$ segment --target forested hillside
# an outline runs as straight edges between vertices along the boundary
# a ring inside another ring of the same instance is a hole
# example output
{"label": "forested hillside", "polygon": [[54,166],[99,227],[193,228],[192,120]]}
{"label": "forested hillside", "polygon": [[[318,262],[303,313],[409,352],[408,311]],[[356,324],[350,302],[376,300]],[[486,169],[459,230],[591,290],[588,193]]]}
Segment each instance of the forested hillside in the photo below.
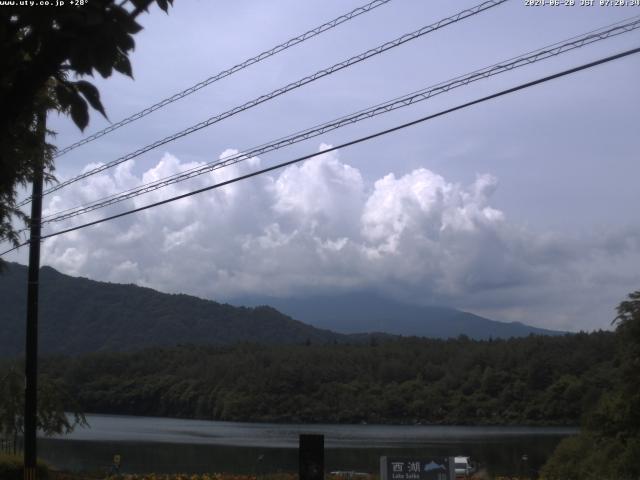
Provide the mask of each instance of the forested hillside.
{"label": "forested hillside", "polygon": [[[260,342],[268,344],[313,342],[318,343],[338,341],[347,337],[325,330],[318,329],[292,319],[270,307],[245,308],[223,304],[186,295],[172,295],[133,285],[114,284],[67,276],[49,267],[42,267],[41,272],[39,336],[40,353],[57,353],[74,354],[97,351],[124,351],[154,346],[174,346],[180,344],[224,345],[244,341]],[[27,267],[10,262],[0,276],[0,356],[16,356],[24,351]]]}
{"label": "forested hillside", "polygon": [[[288,316],[273,308],[270,303],[258,304],[251,308],[220,303],[182,294],[168,294],[137,286],[102,282],[65,275],[50,267],[42,267],[41,272],[39,336],[41,353],[62,353],[71,355],[99,351],[128,351],[157,346],[174,346],[182,344],[228,345],[240,342],[251,342],[268,344],[327,343],[353,343],[367,340],[370,332],[425,336],[441,338],[456,337],[461,334],[480,339],[525,336],[530,333],[559,334],[551,331],[533,328],[522,324],[497,322],[450,308],[438,307],[413,307],[369,296],[356,295],[342,296],[282,304],[298,306]],[[9,262],[5,271],[0,272],[0,332],[0,356],[12,357],[24,351],[27,267]],[[302,321],[315,322],[315,327]],[[328,330],[338,328],[341,333]]]}
{"label": "forested hillside", "polygon": [[309,345],[271,347],[248,344],[225,348],[200,347],[156,348],[134,353],[91,354],[75,358],[50,358],[44,362],[42,373],[64,381],[86,412],[168,416],[242,421],[367,422],[472,424],[577,424],[581,416],[609,386],[613,371],[614,335],[606,332],[555,337],[540,336],[494,341],[407,339],[373,342],[368,345]]}

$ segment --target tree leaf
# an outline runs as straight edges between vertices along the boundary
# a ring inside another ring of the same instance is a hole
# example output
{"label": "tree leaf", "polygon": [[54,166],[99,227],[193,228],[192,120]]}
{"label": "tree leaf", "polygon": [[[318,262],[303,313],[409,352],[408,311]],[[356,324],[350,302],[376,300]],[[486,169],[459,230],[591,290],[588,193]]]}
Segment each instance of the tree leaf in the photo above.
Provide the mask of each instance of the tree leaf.
{"label": "tree leaf", "polygon": [[[112,10],[111,13],[113,17],[113,22],[121,29],[131,34],[138,33],[143,27],[135,21],[135,17],[123,8],[117,7]],[[133,1],[132,2],[136,7],[136,9],[147,10],[148,5],[153,0]]]}
{"label": "tree leaf", "polygon": [[71,104],[71,108],[70,112],[72,119],[81,131],[84,131],[89,121],[88,107],[86,101],[76,93]]}
{"label": "tree leaf", "polygon": [[72,102],[72,94],[69,89],[67,82],[59,82],[55,88],[55,92],[58,102],[60,106],[63,110],[67,110]]}
{"label": "tree leaf", "polygon": [[106,118],[108,118],[105,111],[100,99],[100,95],[98,90],[95,86],[90,83],[86,81],[79,81],[74,84],[91,106],[93,108],[98,111]]}
{"label": "tree leaf", "polygon": [[130,62],[127,56],[121,52],[119,52],[118,56],[115,61],[113,67],[117,71],[128,76],[133,78],[132,69]]}
{"label": "tree leaf", "polygon": [[135,8],[142,9],[146,10],[151,2],[151,0],[130,0],[132,4],[133,4]]}
{"label": "tree leaf", "polygon": [[128,33],[121,29],[117,34],[117,39],[114,35],[114,40],[116,40],[118,46],[122,51],[126,53],[130,50],[133,50],[135,46],[135,42],[132,35]]}
{"label": "tree leaf", "polygon": [[97,49],[94,53],[94,67],[100,74],[104,78],[108,78],[112,73],[113,68],[113,64],[116,59],[114,55],[106,47],[101,49]]}
{"label": "tree leaf", "polygon": [[72,46],[70,50],[69,56],[69,60],[72,71],[73,69],[77,73],[83,75],[92,75],[92,61],[91,56],[89,52],[86,48],[81,48],[77,46]]}

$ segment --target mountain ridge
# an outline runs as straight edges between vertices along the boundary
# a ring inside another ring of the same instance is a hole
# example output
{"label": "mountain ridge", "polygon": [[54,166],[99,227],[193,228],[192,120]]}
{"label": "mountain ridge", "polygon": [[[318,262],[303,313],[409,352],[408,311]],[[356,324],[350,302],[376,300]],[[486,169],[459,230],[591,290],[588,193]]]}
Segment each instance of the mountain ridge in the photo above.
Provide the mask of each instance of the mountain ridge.
{"label": "mountain ridge", "polygon": [[[362,294],[349,294],[292,301],[272,298],[252,306],[236,306],[183,294],[164,293],[134,284],[118,284],[65,275],[48,266],[42,266],[41,271],[39,338],[40,352],[44,354],[79,354],[98,351],[128,351],[150,347],[195,344],[219,346],[243,342],[273,344],[291,344],[364,343],[374,337],[381,338],[396,335],[447,338],[463,335],[476,339],[562,333],[538,329],[521,324],[502,323],[446,307],[416,307]],[[0,325],[4,335],[0,338],[0,356],[14,356],[23,353],[26,309],[27,266],[7,262],[5,271],[0,272]],[[375,318],[373,313],[384,313],[383,317]]]}
{"label": "mountain ridge", "polygon": [[[55,353],[76,354],[98,351],[125,351],[155,346],[172,346],[182,344],[226,345],[241,342],[273,344],[347,342],[347,336],[315,328],[293,319],[268,306],[254,307],[237,307],[183,294],[169,294],[131,284],[116,284],[65,275],[50,267],[44,266],[40,272],[40,296],[39,333],[40,352],[47,354]],[[22,354],[24,344],[24,319],[26,315],[26,298],[27,266],[7,262],[5,271],[0,274],[0,327],[4,333],[0,340],[0,355],[11,356]]]}
{"label": "mountain ridge", "polygon": [[345,334],[376,332],[382,332],[393,335],[418,336],[437,338],[453,338],[463,335],[480,340],[526,336],[530,334],[545,335],[560,335],[567,333],[530,326],[519,322],[501,322],[463,311],[443,306],[405,304],[369,291],[356,291],[344,294],[319,296],[304,298],[249,297],[236,299],[233,303],[242,303],[246,305],[270,305],[282,312],[307,324]]}

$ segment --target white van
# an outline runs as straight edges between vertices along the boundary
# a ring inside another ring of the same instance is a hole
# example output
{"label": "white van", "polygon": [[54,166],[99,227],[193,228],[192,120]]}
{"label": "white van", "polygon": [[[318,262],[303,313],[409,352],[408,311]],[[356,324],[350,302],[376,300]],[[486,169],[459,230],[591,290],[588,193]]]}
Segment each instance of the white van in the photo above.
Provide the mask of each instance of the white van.
{"label": "white van", "polygon": [[455,473],[456,477],[468,477],[473,473],[474,469],[471,464],[470,457],[457,456],[459,457],[454,457],[454,465]]}

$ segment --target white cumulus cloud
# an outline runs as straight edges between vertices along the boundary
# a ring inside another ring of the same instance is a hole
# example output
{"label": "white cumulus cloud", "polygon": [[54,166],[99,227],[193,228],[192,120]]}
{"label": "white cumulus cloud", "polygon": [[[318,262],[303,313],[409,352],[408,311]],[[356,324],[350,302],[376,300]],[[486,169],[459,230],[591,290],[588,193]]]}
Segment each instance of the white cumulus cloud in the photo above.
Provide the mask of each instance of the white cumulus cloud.
{"label": "white cumulus cloud", "polygon": [[[43,262],[66,273],[119,282],[132,282],[172,292],[182,292],[220,300],[247,295],[297,295],[353,289],[373,289],[407,301],[449,305],[506,320],[518,320],[541,326],[572,329],[605,327],[611,318],[613,306],[640,283],[640,276],[628,265],[640,256],[640,235],[637,229],[571,237],[545,232],[533,232],[511,221],[490,202],[499,182],[491,174],[479,174],[470,186],[452,182],[423,167],[402,175],[390,173],[371,184],[364,181],[361,172],[332,152],[280,170],[116,220],[49,239],[43,243]],[[131,161],[61,190],[47,200],[45,215],[202,165],[183,162],[167,153],[153,166],[137,177]],[[105,209],[110,214],[216,183],[259,168],[262,160],[255,158],[148,194]],[[105,216],[105,211],[98,211],[54,225],[49,232]],[[221,158],[236,152],[228,149]]]}

